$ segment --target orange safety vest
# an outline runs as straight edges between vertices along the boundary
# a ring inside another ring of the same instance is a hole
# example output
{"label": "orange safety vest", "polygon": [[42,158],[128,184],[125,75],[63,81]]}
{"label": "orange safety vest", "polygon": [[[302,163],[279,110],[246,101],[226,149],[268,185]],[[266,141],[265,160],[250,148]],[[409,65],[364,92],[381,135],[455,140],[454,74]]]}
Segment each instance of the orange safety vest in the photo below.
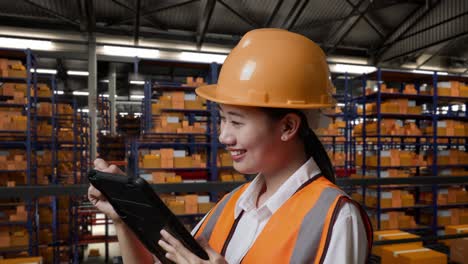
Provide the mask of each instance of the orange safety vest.
{"label": "orange safety vest", "polygon": [[[368,255],[371,251],[372,241],[372,228],[367,215],[359,204],[350,199],[343,191],[324,177],[315,177],[302,185],[295,194],[291,197],[274,213],[241,262],[246,263],[323,263],[327,252],[335,220],[341,207],[344,202],[353,202],[360,210],[362,219],[367,231],[367,239]],[[235,220],[234,211],[238,199],[247,188],[249,184],[244,184],[224,197],[208,214],[201,226],[195,233],[195,237],[204,237],[213,249],[224,256],[226,249],[240,219],[241,215]]]}

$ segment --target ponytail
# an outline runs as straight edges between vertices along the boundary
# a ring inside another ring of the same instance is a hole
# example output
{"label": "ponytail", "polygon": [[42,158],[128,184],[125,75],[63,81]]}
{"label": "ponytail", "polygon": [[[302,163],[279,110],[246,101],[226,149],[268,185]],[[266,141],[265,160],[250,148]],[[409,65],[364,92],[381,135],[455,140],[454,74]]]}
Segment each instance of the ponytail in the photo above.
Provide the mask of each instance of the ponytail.
{"label": "ponytail", "polygon": [[305,130],[304,134],[299,134],[304,143],[305,150],[307,157],[312,157],[320,169],[324,177],[328,179],[330,182],[335,183],[335,177],[333,167],[330,159],[323,145],[319,139],[313,131],[305,124],[303,130]]}
{"label": "ponytail", "polygon": [[303,141],[304,145],[304,150],[307,157],[308,158],[312,157],[320,169],[323,176],[331,182],[335,184],[335,176],[333,167],[330,159],[323,145],[319,139],[313,131],[308,125],[307,118],[304,113],[299,110],[292,109],[272,108],[263,108],[264,111],[271,117],[276,120],[280,119],[289,113],[294,113],[301,117],[301,123],[298,132],[299,137]]}

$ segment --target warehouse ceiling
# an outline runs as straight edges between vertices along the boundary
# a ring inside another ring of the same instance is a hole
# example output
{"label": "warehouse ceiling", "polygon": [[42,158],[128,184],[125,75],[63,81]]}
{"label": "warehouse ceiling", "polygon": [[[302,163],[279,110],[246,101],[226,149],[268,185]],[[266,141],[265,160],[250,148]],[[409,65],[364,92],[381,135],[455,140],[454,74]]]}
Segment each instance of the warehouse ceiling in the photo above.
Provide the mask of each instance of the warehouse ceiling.
{"label": "warehouse ceiling", "polygon": [[[247,31],[262,27],[270,27],[283,28],[303,34],[321,45],[328,56],[363,58],[373,65],[396,68],[405,67],[420,69],[442,68],[463,74],[468,72],[468,0],[462,0],[158,0],[71,0],[67,1],[53,0],[0,0],[0,24],[6,26],[34,28],[61,31],[79,32],[84,35],[92,33],[133,38],[135,46],[143,38],[147,38],[181,41],[193,44],[200,48],[211,43],[232,48]],[[81,62],[55,58],[52,62],[44,60],[44,63],[54,63],[63,67],[77,67]],[[106,76],[106,69],[114,67],[111,62],[100,62],[98,67],[100,76]],[[131,63],[117,67],[123,72],[133,69]],[[173,69],[161,66],[159,71],[175,73]]]}

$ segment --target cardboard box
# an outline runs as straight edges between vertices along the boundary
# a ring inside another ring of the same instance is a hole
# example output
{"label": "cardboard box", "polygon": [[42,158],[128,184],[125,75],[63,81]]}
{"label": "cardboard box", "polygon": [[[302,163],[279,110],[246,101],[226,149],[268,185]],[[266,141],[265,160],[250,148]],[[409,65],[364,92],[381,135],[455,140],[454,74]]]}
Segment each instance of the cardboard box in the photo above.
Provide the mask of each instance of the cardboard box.
{"label": "cardboard box", "polygon": [[9,232],[1,231],[0,234],[0,248],[4,248],[12,246],[11,245],[11,238]]}
{"label": "cardboard box", "polygon": [[198,212],[198,195],[185,195],[185,213],[188,214],[197,214]]}
{"label": "cardboard box", "polygon": [[198,206],[198,213],[202,214],[206,214],[207,213],[215,206],[215,203],[209,202],[207,203],[199,203]]}
{"label": "cardboard box", "polygon": [[185,214],[185,206],[184,201],[175,200],[171,200],[168,202],[168,206],[174,214],[179,215]]}
{"label": "cardboard box", "polygon": [[4,259],[0,260],[0,264],[42,264],[43,262],[43,258],[41,257],[22,257],[18,258]]}
{"label": "cardboard box", "polygon": [[[407,232],[404,232],[400,230],[385,230],[383,231],[374,231],[373,238],[374,236],[374,241],[393,240],[406,239],[417,238],[421,237]],[[372,254],[379,256],[383,255],[382,254],[382,247],[385,247],[383,246],[373,246],[372,250]],[[423,246],[422,241],[420,242],[416,242],[406,243],[400,244],[403,245],[407,245],[421,247]]]}
{"label": "cardboard box", "polygon": [[394,256],[394,252],[398,251],[409,250],[416,250],[421,248],[421,246],[412,244],[398,244],[394,245],[385,245],[380,247],[381,255],[380,254],[381,260],[381,264],[391,264],[400,263],[398,262],[397,261],[397,256]]}
{"label": "cardboard box", "polygon": [[[462,224],[464,225],[449,225],[445,226],[445,234],[448,235],[464,234],[468,233],[468,225],[466,224]],[[455,241],[452,239],[448,240],[443,240],[444,244],[449,245],[447,246],[451,245],[452,241]]]}
{"label": "cardboard box", "polygon": [[444,254],[437,251],[431,250],[427,248],[423,248],[419,250],[413,250],[394,252],[394,255],[397,255],[397,263],[408,264],[417,264],[421,263],[428,264],[447,264],[447,255]]}
{"label": "cardboard box", "polygon": [[468,264],[468,238],[461,238],[463,239],[458,239],[452,240],[451,244],[450,245],[450,260],[457,263],[462,264]]}

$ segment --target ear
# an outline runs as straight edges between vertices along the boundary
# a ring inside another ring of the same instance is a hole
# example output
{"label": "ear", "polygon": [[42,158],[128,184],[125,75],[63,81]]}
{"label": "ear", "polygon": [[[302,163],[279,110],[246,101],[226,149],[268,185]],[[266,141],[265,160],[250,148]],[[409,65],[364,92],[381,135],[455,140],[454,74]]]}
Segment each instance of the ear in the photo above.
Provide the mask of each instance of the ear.
{"label": "ear", "polygon": [[290,140],[296,136],[298,134],[299,128],[301,124],[301,119],[298,115],[293,113],[289,113],[282,118],[281,123],[281,139],[282,141],[286,141]]}

